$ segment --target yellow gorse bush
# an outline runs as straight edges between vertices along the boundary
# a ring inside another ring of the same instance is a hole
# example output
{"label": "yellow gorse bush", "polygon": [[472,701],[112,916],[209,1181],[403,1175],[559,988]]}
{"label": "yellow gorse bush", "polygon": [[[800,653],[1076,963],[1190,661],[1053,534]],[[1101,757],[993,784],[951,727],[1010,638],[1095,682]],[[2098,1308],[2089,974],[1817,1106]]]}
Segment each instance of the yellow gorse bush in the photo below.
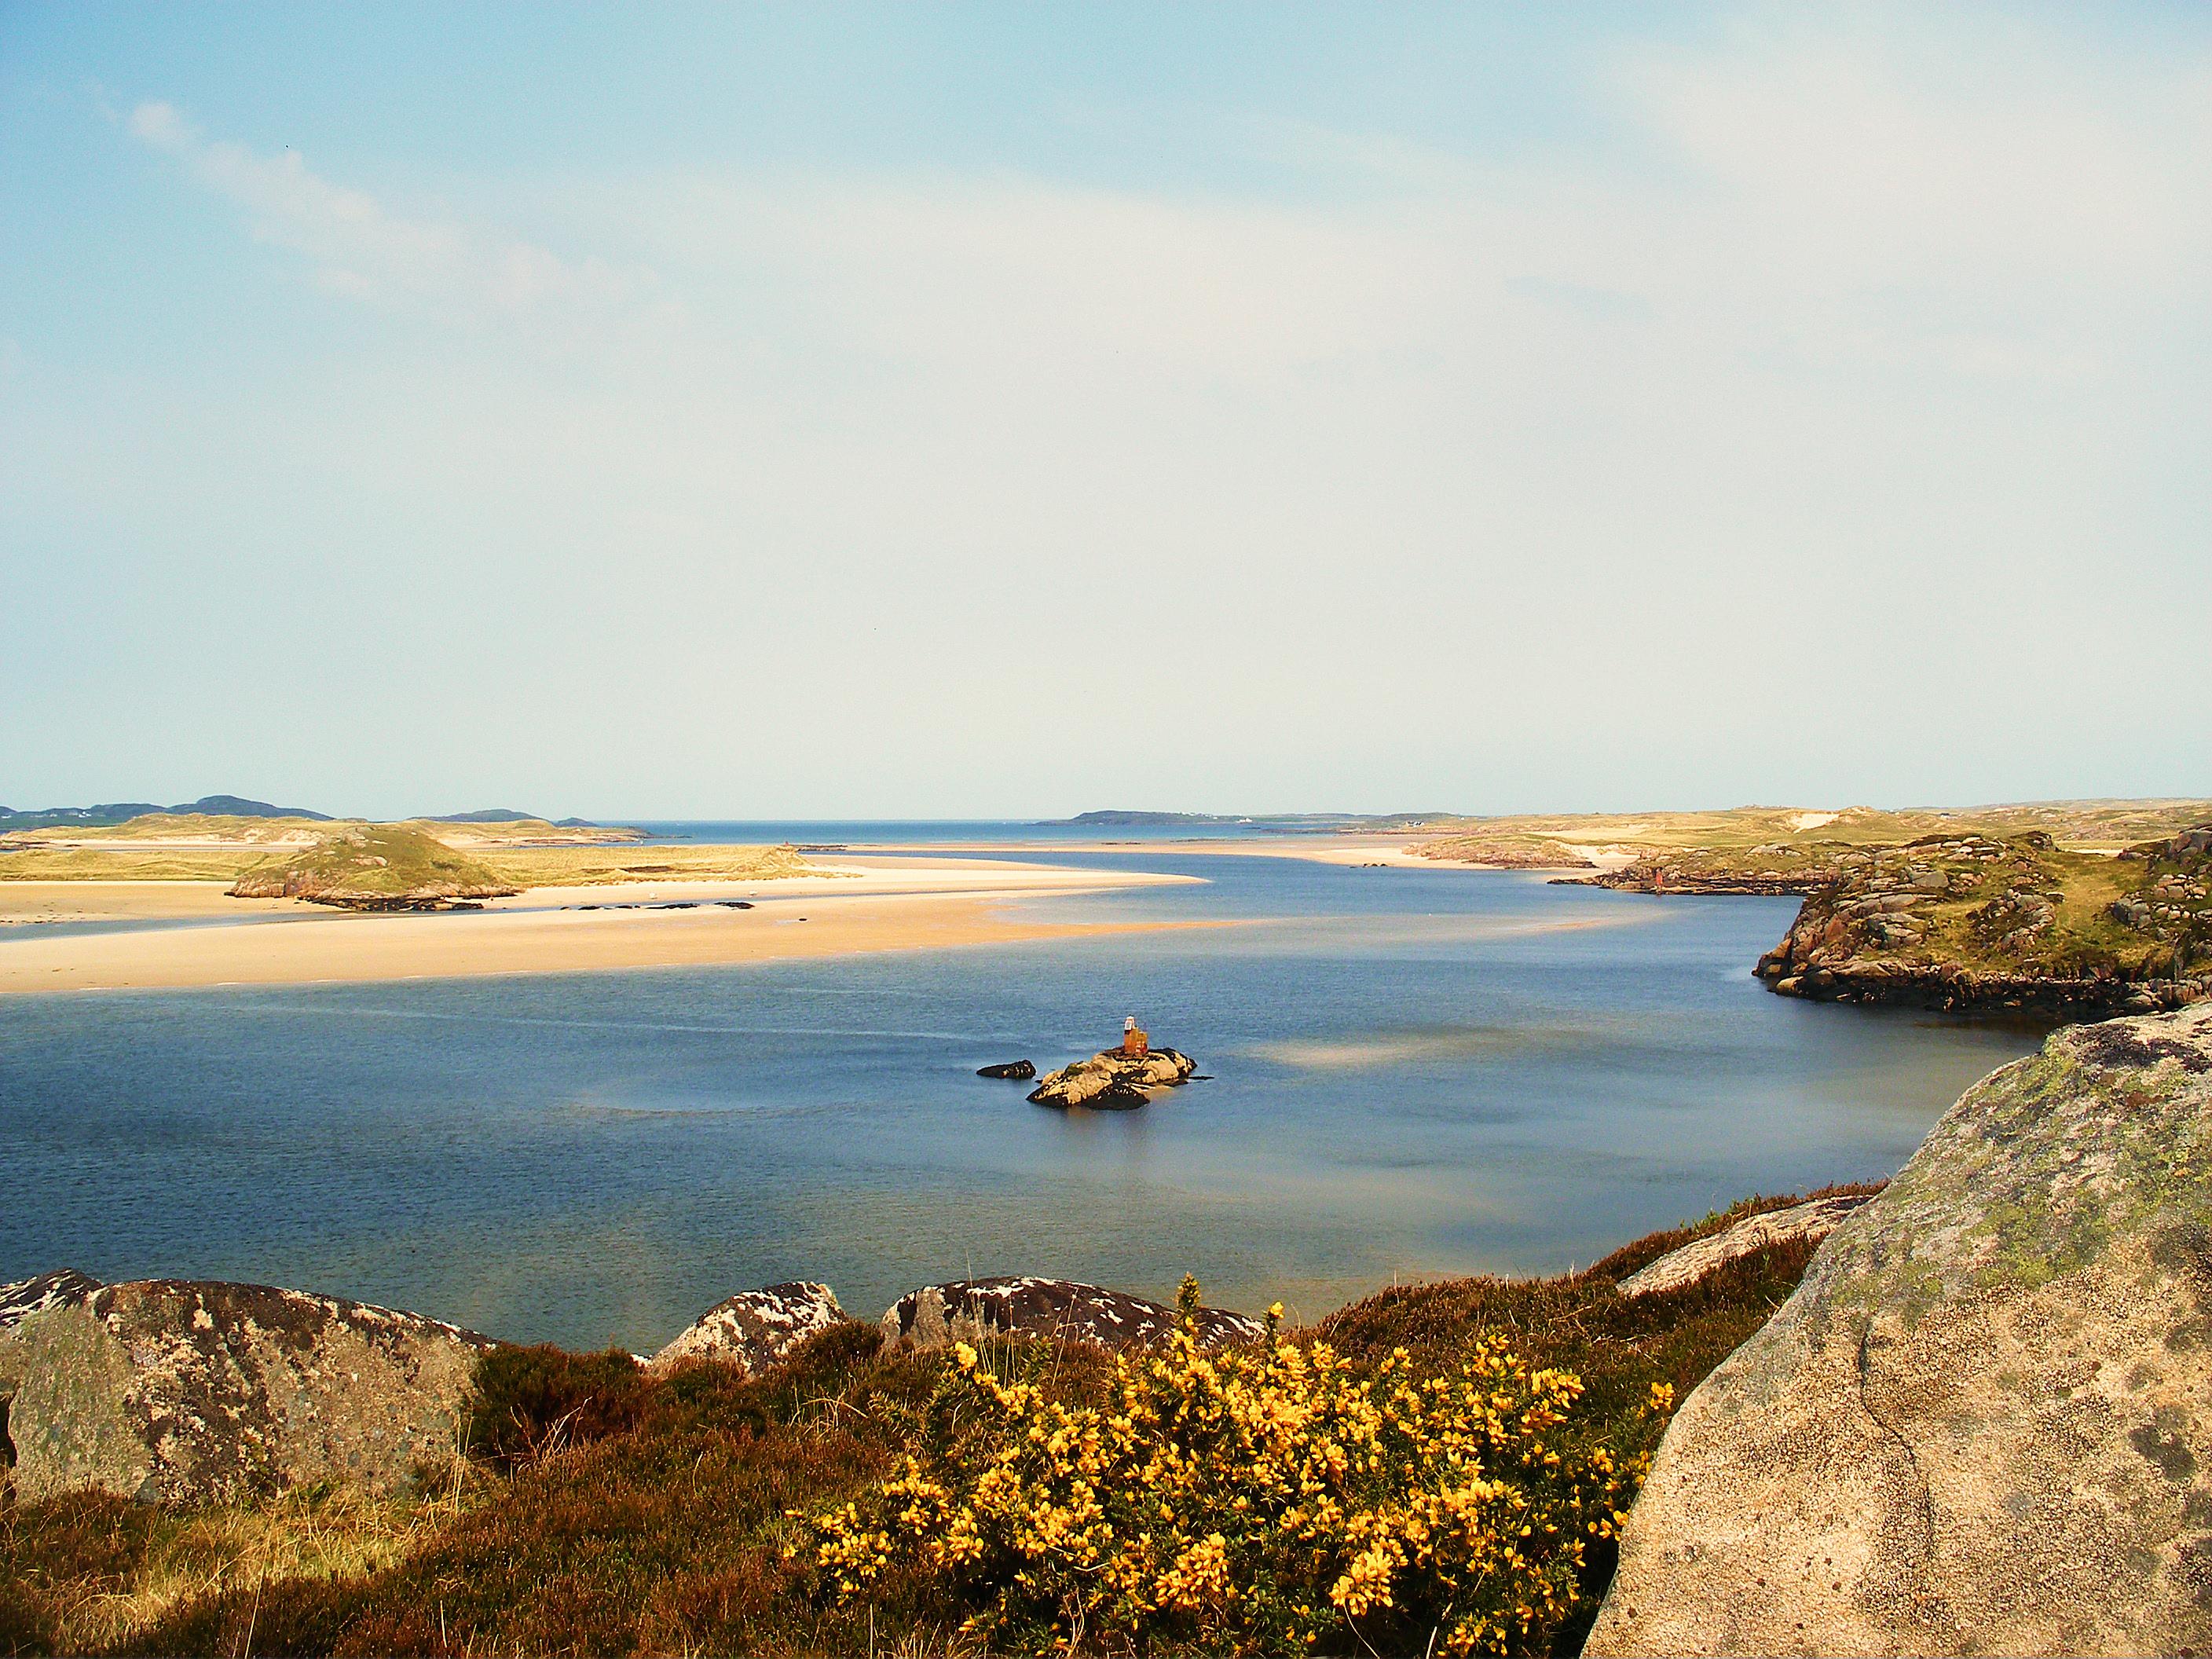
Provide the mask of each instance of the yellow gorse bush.
{"label": "yellow gorse bush", "polygon": [[1644,1468],[1623,1465],[1574,1423],[1583,1384],[1571,1373],[1530,1367],[1500,1338],[1480,1343],[1447,1375],[1419,1376],[1403,1348],[1363,1374],[1324,1344],[1279,1340],[1274,1309],[1262,1345],[1209,1355],[1192,1334],[1197,1286],[1185,1280],[1181,1326],[1161,1354],[1118,1360],[1103,1403],[1070,1405],[1047,1395],[1036,1372],[1004,1376],[962,1342],[932,1403],[923,1444],[894,1478],[814,1521],[811,1547],[826,1585],[841,1598],[868,1598],[889,1573],[922,1577],[973,1610],[967,1627],[997,1647],[1073,1650],[1091,1636],[1231,1651],[1504,1653],[1538,1644],[1572,1605],[1586,1546],[1613,1534]]}

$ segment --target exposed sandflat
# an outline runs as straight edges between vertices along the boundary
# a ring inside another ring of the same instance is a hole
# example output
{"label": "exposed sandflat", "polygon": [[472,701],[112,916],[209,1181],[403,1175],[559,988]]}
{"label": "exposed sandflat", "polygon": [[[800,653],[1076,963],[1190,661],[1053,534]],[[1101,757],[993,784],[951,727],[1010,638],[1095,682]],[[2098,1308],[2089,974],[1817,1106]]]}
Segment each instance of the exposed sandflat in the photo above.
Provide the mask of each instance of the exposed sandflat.
{"label": "exposed sandflat", "polygon": [[[750,883],[691,881],[536,890],[473,912],[352,915],[287,900],[230,900],[210,883],[0,883],[0,921],[229,921],[237,924],[72,935],[32,926],[0,927],[0,994],[408,979],[718,964],[1139,931],[1158,924],[1053,924],[1009,919],[1001,908],[1006,899],[1176,882],[1185,878],[976,860],[840,860],[837,874]],[[624,911],[611,905],[689,902],[699,908]],[[750,898],[751,910],[715,908],[714,899]]]}

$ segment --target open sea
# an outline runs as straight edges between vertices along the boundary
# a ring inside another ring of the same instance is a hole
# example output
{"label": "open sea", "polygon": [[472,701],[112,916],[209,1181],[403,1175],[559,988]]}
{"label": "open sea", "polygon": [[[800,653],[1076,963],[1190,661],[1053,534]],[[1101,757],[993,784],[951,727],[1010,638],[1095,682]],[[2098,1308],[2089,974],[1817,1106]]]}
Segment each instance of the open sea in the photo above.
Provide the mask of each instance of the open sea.
{"label": "open sea", "polygon": [[[1745,1195],[1892,1174],[1964,1086],[2037,1045],[2033,1032],[1937,1016],[1796,1002],[1766,994],[1748,970],[1792,918],[1795,899],[1656,897],[1557,886],[1524,873],[1358,868],[1181,848],[1152,831],[1080,831],[1154,843],[1127,853],[1037,852],[1055,862],[1190,873],[1205,884],[1017,902],[1008,911],[1065,921],[1215,921],[1216,927],[752,966],[295,988],[244,988],[0,998],[0,1280],[69,1264],[102,1278],[184,1276],[276,1282],[425,1312],[509,1339],[651,1350],[731,1291],[793,1278],[825,1279],[861,1318],[920,1284],[976,1273],[1037,1273],[1090,1279],[1169,1299],[1182,1273],[1197,1273],[1209,1301],[1255,1310],[1278,1297],[1308,1318],[1395,1279],[1558,1271]],[[1027,1057],[1042,1072],[1115,1042],[1127,1012],[1211,1074],[1134,1113],[1065,1115],[1024,1103],[1027,1086],[975,1078],[981,1064]],[[823,843],[1045,837],[1027,825],[653,825],[660,834]]]}

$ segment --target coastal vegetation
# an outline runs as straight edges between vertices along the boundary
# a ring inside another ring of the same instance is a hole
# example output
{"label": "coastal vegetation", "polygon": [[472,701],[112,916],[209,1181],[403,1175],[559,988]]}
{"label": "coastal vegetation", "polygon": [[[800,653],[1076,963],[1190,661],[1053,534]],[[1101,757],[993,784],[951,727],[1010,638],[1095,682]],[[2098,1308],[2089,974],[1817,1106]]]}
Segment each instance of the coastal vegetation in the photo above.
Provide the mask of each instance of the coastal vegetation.
{"label": "coastal vegetation", "polygon": [[[362,856],[384,858],[389,871],[416,870],[432,890],[448,884],[459,859],[470,872],[460,884],[489,893],[538,887],[655,881],[769,879],[811,872],[812,867],[793,848],[708,845],[644,846],[642,831],[520,819],[486,822],[418,819],[388,824],[296,818],[158,814],[112,825],[62,825],[0,835],[0,881],[216,881],[237,884],[240,896],[278,896],[270,881],[289,862],[310,878],[349,861],[362,870]],[[367,897],[390,896],[403,886],[395,874],[358,884]]]}
{"label": "coastal vegetation", "polygon": [[349,827],[289,857],[270,858],[247,869],[228,890],[234,897],[298,897],[314,902],[352,908],[432,908],[513,894],[516,890],[489,869],[422,832],[404,825]]}
{"label": "coastal vegetation", "polygon": [[[1804,1239],[1757,1251],[1679,1291],[1625,1299],[1618,1283],[1681,1244],[1795,1199],[1774,1199],[1639,1241],[1583,1272],[1539,1280],[1471,1279],[1389,1290],[1285,1340],[1232,1359],[1180,1353],[1121,1362],[1100,1347],[997,1340],[961,1350],[888,1345],[875,1325],[834,1325],[761,1376],[702,1360],[648,1372],[620,1356],[501,1348],[480,1362],[472,1455],[427,1469],[413,1497],[366,1503],[331,1492],[179,1511],[86,1493],[15,1504],[0,1523],[0,1650],[353,1653],[511,1650],[981,1653],[994,1620],[993,1651],[1031,1651],[1066,1633],[1062,1608],[1018,1583],[1010,1556],[981,1578],[899,1553],[852,1594],[822,1553],[843,1514],[874,1515],[914,1458],[951,1491],[975,1494],[995,1459],[1045,1421],[1105,1425],[1124,1413],[1130,1385],[1150,1426],[1129,1445],[1198,1453],[1179,1583],[1210,1611],[1125,1607],[1127,1637],[1154,1652],[1364,1652],[1358,1632],[1397,1631],[1442,1582],[1435,1567],[1377,1559],[1349,1517],[1443,1492],[1442,1446],[1482,1413],[1467,1383],[1558,1419],[1521,1441],[1510,1483],[1548,1525],[1583,1527],[1575,1571],[1559,1544],[1502,1540],[1526,1564],[1501,1574],[1536,1599],[1512,1601],[1493,1647],[1575,1652],[1612,1569],[1612,1548],[1593,1490],[1570,1500],[1570,1469],[1632,1482],[1678,1400],[1759,1325],[1796,1284],[1815,1246]],[[1315,1601],[1314,1643],[1288,1622],[1230,1628],[1244,1613],[1208,1601],[1213,1534],[1258,1529],[1252,1492],[1200,1478],[1234,1439],[1230,1401],[1304,1416],[1300,1468],[1333,1467],[1325,1442],[1346,1457],[1343,1522],[1302,1546],[1273,1517],[1284,1606]],[[1347,1443],[1337,1428],[1395,1401],[1384,1450]],[[1018,1479],[1051,1485],[1081,1434],[1052,1450],[1050,1430]],[[1020,1422],[982,1397],[1020,1388]],[[1091,1613],[1083,1645],[1111,1651]],[[1329,1593],[1364,1558],[1341,1601]]]}
{"label": "coastal vegetation", "polygon": [[1407,850],[1437,861],[1488,864],[1494,852],[1508,867],[1520,867],[1528,851],[1556,849],[1565,867],[1601,855],[1619,862],[1671,863],[1673,855],[1690,855],[1690,866],[1716,874],[1743,863],[1779,862],[1785,868],[1802,866],[1808,853],[1824,844],[1861,846],[1900,843],[1927,836],[1977,835],[1996,839],[2038,831],[2069,849],[2112,851],[2212,820],[2212,799],[2063,801],[1949,809],[1884,809],[1855,806],[1833,811],[1750,806],[1710,811],[1512,816],[1438,822],[1429,826],[1441,832]]}
{"label": "coastal vegetation", "polygon": [[2200,829],[2139,845],[2112,857],[2063,851],[2040,832],[1996,840],[1973,835],[1923,838],[1901,847],[1845,850],[1836,854],[1832,878],[1812,891],[1784,939],[1757,967],[1778,992],[1843,1000],[1926,1002],[1940,1006],[2010,1004],[2074,1015],[2181,1006],[2211,989],[2212,938],[2212,829]]}

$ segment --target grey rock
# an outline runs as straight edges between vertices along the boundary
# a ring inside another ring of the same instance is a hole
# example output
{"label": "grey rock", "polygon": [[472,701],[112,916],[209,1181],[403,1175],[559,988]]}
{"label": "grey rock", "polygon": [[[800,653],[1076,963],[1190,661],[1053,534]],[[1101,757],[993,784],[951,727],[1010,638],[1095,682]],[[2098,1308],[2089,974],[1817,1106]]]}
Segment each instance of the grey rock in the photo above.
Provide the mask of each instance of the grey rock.
{"label": "grey rock", "polygon": [[1845,1218],[1868,1202],[1868,1195],[1844,1194],[1749,1217],[1724,1231],[1695,1241],[1654,1261],[1619,1285],[1620,1294],[1627,1299],[1670,1291],[1697,1282],[1730,1262],[1773,1246],[1797,1241],[1825,1239]]}
{"label": "grey rock", "polygon": [[0,1389],[16,1455],[12,1480],[19,1497],[32,1500],[88,1486],[149,1501],[214,1503],[331,1480],[389,1489],[408,1484],[418,1468],[453,1458],[477,1360],[491,1340],[441,1322],[343,1300],[266,1286],[154,1279],[107,1286],[60,1298],[27,1314],[0,1338]]}
{"label": "grey rock", "polygon": [[1887,1188],[1832,1233],[1789,1303],[1691,1395],[1670,1426],[1622,1539],[1620,1569],[1585,1649],[1590,1654],[1841,1653],[1876,1654],[2171,1652],[2212,1646],[2212,1007],[2061,1030],[2038,1055],[2002,1069],[1964,1095]]}
{"label": "grey rock", "polygon": [[734,1295],[706,1313],[655,1354],[651,1364],[662,1370],[686,1359],[705,1358],[734,1365],[748,1376],[756,1376],[773,1366],[806,1339],[848,1319],[830,1288],[823,1284],[796,1280]]}
{"label": "grey rock", "polygon": [[[923,1287],[896,1302],[881,1318],[885,1340],[925,1349],[986,1334],[1069,1340],[1116,1347],[1156,1346],[1176,1328],[1176,1310],[1141,1297],[1079,1282],[1032,1277],[1001,1277]],[[1264,1333],[1264,1322],[1226,1310],[1200,1307],[1194,1318],[1194,1333],[1204,1346],[1231,1346],[1255,1340]]]}

